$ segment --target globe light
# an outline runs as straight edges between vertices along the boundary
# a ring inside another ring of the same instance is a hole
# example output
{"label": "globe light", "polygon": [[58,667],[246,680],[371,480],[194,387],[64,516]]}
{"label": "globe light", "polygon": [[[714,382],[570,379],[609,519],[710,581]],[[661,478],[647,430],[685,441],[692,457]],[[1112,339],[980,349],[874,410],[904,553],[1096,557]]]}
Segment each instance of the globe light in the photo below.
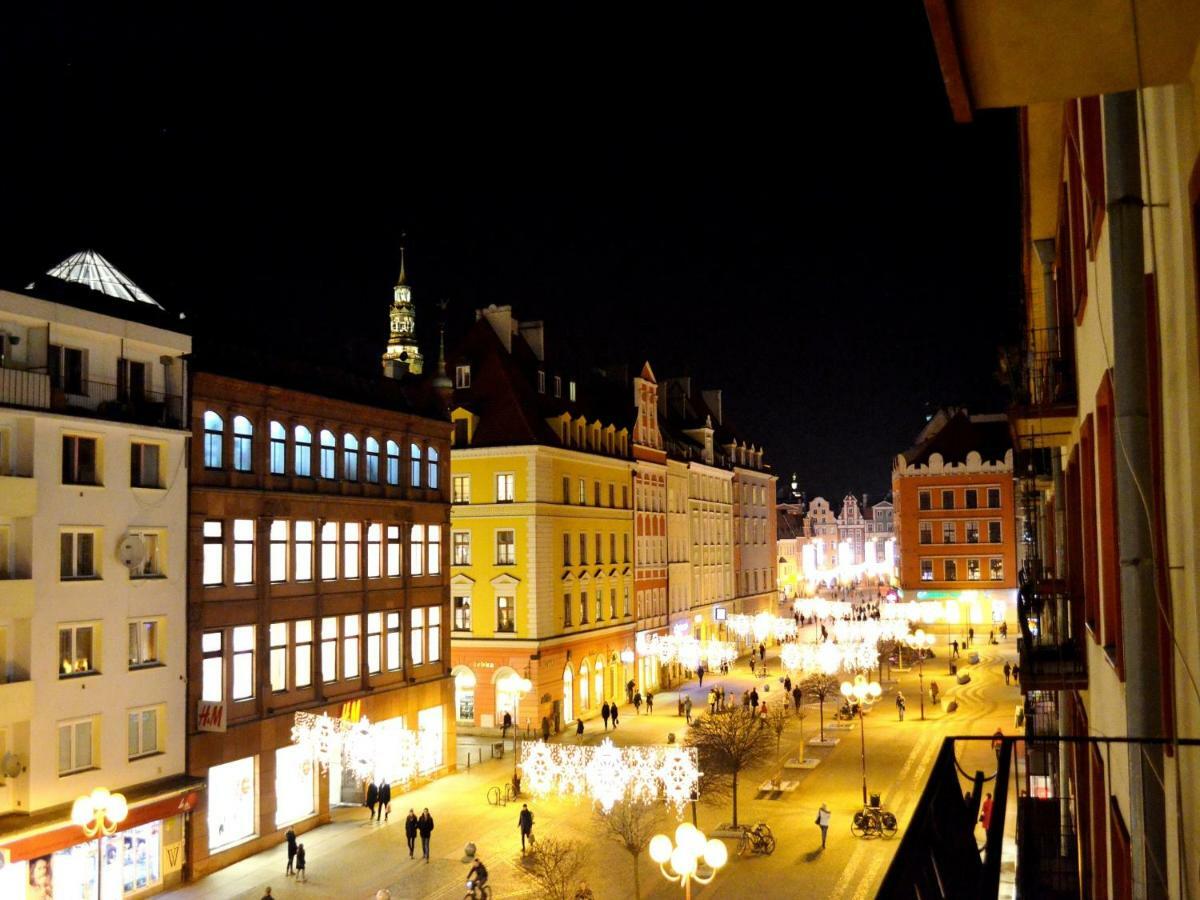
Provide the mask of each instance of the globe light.
{"label": "globe light", "polygon": [[632,664],[635,660],[635,656],[633,651],[627,648],[628,649],[623,650],[620,656],[622,662],[626,664]]}
{"label": "globe light", "polygon": [[842,682],[840,689],[841,693],[848,699],[854,695],[854,686],[849,682]]}
{"label": "globe light", "polygon": [[695,841],[699,838],[701,842],[701,850],[703,845],[703,837],[697,828],[690,823],[684,822],[677,827],[675,834],[675,843],[678,847],[682,847],[693,851],[697,849]]}
{"label": "globe light", "polygon": [[120,824],[127,817],[128,811],[128,807],[126,799],[122,794],[118,793],[111,795],[107,808],[107,817],[111,822]]}
{"label": "globe light", "polygon": [[868,694],[873,698],[879,698],[882,693],[882,687],[876,682],[872,682],[867,687]]}
{"label": "globe light", "polygon": [[705,863],[714,870],[722,867],[728,861],[728,851],[724,843],[721,840],[713,838],[707,842],[703,856]]}
{"label": "globe light", "polygon": [[104,810],[107,806],[111,796],[110,791],[103,787],[97,787],[91,793],[90,798],[93,809],[98,810]]}
{"label": "globe light", "polygon": [[667,862],[671,857],[673,847],[670,838],[664,834],[658,834],[651,839],[648,850],[651,859],[656,863],[661,865]]}
{"label": "globe light", "polygon": [[71,821],[76,825],[82,828],[86,827],[94,818],[94,808],[91,803],[90,797],[86,796],[77,797],[72,805]]}
{"label": "globe light", "polygon": [[688,850],[681,846],[675,848],[670,857],[671,867],[677,874],[686,878],[695,872],[697,864],[696,857]]}

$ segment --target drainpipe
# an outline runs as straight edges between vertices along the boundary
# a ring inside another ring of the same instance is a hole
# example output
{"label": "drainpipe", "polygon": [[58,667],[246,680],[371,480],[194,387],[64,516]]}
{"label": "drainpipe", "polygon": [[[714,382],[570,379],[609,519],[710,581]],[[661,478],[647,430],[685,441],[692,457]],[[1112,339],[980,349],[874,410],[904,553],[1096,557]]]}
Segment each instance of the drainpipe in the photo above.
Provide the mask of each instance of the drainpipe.
{"label": "drainpipe", "polygon": [[[1143,240],[1143,209],[1137,92],[1127,91],[1103,97],[1108,225],[1111,260],[1114,400],[1117,448],[1115,453],[1124,665],[1126,680],[1126,725],[1130,738],[1162,736],[1159,644],[1154,565],[1148,522],[1138,485],[1150,486],[1151,474],[1147,395],[1145,264]],[[1168,897],[1162,747],[1136,744],[1129,747],[1133,894],[1134,898]]]}

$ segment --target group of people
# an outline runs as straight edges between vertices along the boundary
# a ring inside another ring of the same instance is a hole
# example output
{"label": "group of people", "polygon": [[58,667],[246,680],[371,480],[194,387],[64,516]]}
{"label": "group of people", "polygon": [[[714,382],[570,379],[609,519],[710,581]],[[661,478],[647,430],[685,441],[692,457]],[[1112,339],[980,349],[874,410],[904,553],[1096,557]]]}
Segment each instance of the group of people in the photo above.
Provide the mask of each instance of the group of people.
{"label": "group of people", "polygon": [[369,808],[371,815],[371,822],[386,821],[390,815],[391,786],[385,779],[377,784],[373,783],[369,784],[366,792],[365,805]]}

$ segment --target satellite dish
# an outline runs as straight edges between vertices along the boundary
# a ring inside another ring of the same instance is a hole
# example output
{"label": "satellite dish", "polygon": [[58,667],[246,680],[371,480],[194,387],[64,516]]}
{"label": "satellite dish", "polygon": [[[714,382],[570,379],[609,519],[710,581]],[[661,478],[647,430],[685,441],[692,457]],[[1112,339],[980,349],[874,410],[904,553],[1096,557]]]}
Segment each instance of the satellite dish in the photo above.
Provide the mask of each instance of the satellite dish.
{"label": "satellite dish", "polygon": [[0,772],[4,777],[13,778],[22,773],[22,766],[18,757],[13,752],[6,752],[0,760]]}
{"label": "satellite dish", "polygon": [[141,537],[135,534],[128,534],[123,539],[118,550],[118,558],[127,569],[133,570],[142,566],[146,560],[147,552],[145,544]]}

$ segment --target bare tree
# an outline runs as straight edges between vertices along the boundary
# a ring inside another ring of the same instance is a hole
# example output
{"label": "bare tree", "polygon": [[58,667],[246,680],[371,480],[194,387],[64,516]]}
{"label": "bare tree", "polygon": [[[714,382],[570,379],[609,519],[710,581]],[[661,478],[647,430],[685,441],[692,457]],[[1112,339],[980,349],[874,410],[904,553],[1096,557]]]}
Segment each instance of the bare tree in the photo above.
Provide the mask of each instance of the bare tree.
{"label": "bare tree", "polygon": [[694,723],[687,736],[686,745],[697,748],[701,771],[729,782],[731,791],[733,824],[737,826],[737,786],[740,773],[770,760],[769,734],[754,715],[747,708],[735,708],[726,714],[704,716]]}
{"label": "bare tree", "polygon": [[819,673],[808,676],[801,686],[804,694],[818,701],[819,705],[820,736],[819,740],[824,743],[823,718],[823,705],[826,699],[837,694],[839,687],[839,681],[833,676]]}
{"label": "bare tree", "polygon": [[790,718],[790,715],[785,704],[781,702],[768,707],[767,720],[768,725],[776,737],[777,741],[776,754],[780,753],[782,735]]}
{"label": "bare tree", "polygon": [[535,852],[526,858],[525,865],[529,875],[539,888],[539,896],[548,900],[570,900],[583,862],[580,843],[576,841],[562,840],[549,836],[538,839]]}
{"label": "bare tree", "polygon": [[633,871],[634,897],[640,899],[639,856],[646,848],[651,838],[659,829],[663,821],[663,813],[661,804],[624,800],[617,803],[607,812],[597,811],[596,815],[603,823],[610,837],[617,841],[631,856]]}

